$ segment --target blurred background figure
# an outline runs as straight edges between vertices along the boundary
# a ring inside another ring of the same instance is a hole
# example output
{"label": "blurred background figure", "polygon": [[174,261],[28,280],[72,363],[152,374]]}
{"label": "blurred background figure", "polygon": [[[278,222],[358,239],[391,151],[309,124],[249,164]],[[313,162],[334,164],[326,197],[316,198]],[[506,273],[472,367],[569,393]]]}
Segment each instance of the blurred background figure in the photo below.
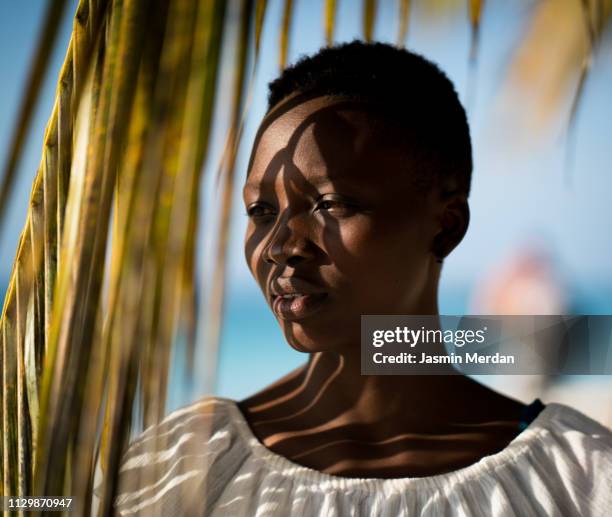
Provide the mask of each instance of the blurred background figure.
{"label": "blurred background figure", "polygon": [[[553,249],[547,247],[546,240],[531,238],[520,245],[482,277],[476,285],[470,305],[470,314],[495,315],[559,315],[582,314],[579,301],[571,289],[571,284],[564,276]],[[558,378],[546,375],[503,375],[486,377],[480,375],[479,380],[523,401],[529,401],[539,397],[545,401],[560,400],[574,400],[576,405],[608,425],[612,426],[612,383],[609,378],[597,376],[566,376]],[[608,404],[600,404],[602,389],[608,396]],[[547,358],[539,355],[543,367]]]}
{"label": "blurred background figure", "polygon": [[533,239],[519,247],[506,259],[493,268],[476,286],[471,307],[474,314],[526,315],[556,315],[567,314],[571,306],[571,296],[568,285],[556,265],[553,252],[545,247],[544,242]]}

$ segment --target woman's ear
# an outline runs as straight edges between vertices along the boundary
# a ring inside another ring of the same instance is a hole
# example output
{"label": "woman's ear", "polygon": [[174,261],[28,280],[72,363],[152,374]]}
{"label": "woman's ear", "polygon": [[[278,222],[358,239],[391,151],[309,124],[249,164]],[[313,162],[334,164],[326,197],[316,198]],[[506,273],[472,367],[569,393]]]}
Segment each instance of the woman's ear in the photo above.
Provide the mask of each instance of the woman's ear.
{"label": "woman's ear", "polygon": [[458,194],[454,194],[446,200],[441,214],[439,220],[440,229],[433,242],[432,251],[437,258],[439,262],[451,253],[454,248],[459,244],[465,235],[469,224],[470,214],[467,196]]}

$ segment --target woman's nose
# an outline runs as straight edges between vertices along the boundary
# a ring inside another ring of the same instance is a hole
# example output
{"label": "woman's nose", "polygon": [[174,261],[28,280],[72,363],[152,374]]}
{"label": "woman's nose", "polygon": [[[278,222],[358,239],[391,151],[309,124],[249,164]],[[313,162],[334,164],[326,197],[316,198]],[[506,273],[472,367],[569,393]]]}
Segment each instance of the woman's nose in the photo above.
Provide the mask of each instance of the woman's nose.
{"label": "woman's nose", "polygon": [[273,229],[268,242],[263,252],[263,258],[265,262],[280,265],[285,265],[294,266],[298,263],[313,258],[315,253],[315,246],[311,239],[311,230],[310,225],[306,222],[304,217],[294,216],[289,218],[279,219],[275,228]]}

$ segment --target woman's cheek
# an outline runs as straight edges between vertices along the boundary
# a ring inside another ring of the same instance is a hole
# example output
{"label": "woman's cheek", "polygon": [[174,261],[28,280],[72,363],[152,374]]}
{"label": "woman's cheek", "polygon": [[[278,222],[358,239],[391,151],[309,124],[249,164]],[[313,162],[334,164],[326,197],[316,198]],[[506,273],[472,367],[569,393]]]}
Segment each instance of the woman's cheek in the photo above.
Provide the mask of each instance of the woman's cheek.
{"label": "woman's cheek", "polygon": [[376,283],[375,277],[379,274],[383,259],[381,255],[381,243],[376,234],[374,225],[367,221],[355,221],[338,227],[336,237],[327,239],[326,252],[334,268],[357,290],[359,285],[367,291],[373,287],[369,283]]}
{"label": "woman's cheek", "polygon": [[413,247],[409,245],[411,236],[394,228],[392,224],[379,224],[365,218],[353,227],[347,228],[345,238],[347,254],[364,266],[376,268],[376,270],[385,269],[396,262],[406,262],[406,253],[414,252]]}
{"label": "woman's cheek", "polygon": [[339,222],[337,230],[339,235],[336,240],[349,256],[356,258],[365,256],[363,254],[371,251],[372,246],[376,246],[376,238],[375,226],[371,220],[364,216],[356,216]]}

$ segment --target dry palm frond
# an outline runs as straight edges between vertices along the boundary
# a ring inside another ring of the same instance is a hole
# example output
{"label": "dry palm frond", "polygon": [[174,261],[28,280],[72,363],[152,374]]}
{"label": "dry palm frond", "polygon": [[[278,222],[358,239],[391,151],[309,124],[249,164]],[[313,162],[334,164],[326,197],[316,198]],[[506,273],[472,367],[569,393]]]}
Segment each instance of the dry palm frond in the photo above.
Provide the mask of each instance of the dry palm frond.
{"label": "dry palm frond", "polygon": [[105,476],[100,488],[102,513],[109,514],[117,488],[119,462],[128,440],[137,385],[140,378],[144,424],[156,423],[164,414],[169,355],[178,327],[192,299],[198,192],[210,131],[225,7],[225,1],[167,0],[122,0],[94,2],[83,0],[78,7],[73,35],[59,81],[55,106],[46,132],[40,169],[34,182],[26,225],[22,234],[1,319],[3,382],[2,413],[2,492],[8,494],[76,494],[77,514],[88,514],[97,453]]}
{"label": "dry palm frond", "polygon": [[218,239],[216,247],[214,269],[216,273],[212,279],[205,344],[206,357],[210,359],[204,374],[208,388],[212,390],[216,377],[216,361],[218,353],[217,346],[219,342],[224,308],[227,255],[232,208],[232,199],[235,182],[235,169],[238,149],[245,119],[245,94],[251,93],[259,56],[259,41],[256,36],[263,23],[267,2],[260,0],[256,3],[255,18],[254,67],[250,85],[245,84],[252,28],[252,1],[244,0],[241,5],[240,25],[235,48],[233,92],[228,139],[222,159],[218,177],[221,181],[220,188],[220,200],[218,230]]}
{"label": "dry palm frond", "polygon": [[482,15],[484,0],[469,0],[468,12],[471,29],[471,39],[468,66],[468,72],[465,103],[467,111],[471,111],[476,93],[477,81],[476,83],[478,65],[477,60],[480,36],[480,26]]}
{"label": "dry palm frond", "polygon": [[363,9],[363,30],[364,38],[367,42],[372,41],[376,16],[377,6],[377,0],[364,0]]}
{"label": "dry palm frond", "polygon": [[569,122],[574,119],[596,49],[604,29],[609,22],[612,14],[612,0],[585,0],[581,2],[570,0],[548,0],[538,4],[535,8],[527,31],[520,43],[510,66],[503,97],[509,97],[515,92],[521,92],[521,101],[525,107],[524,112],[528,114],[535,134],[540,134],[559,113],[569,95],[572,100],[569,109]]}
{"label": "dry palm frond", "polygon": [[286,67],[288,54],[289,40],[289,36],[291,29],[292,14],[294,5],[293,0],[285,0],[282,19],[282,23],[280,35],[280,48],[279,63],[281,70]]}
{"label": "dry palm frond", "polygon": [[324,17],[324,22],[325,40],[327,45],[330,46],[333,44],[334,35],[334,31],[336,11],[336,0],[325,0]]}
{"label": "dry palm frond", "polygon": [[612,2],[608,2],[604,10],[604,0],[583,0],[581,1],[586,37],[586,49],[581,61],[578,82],[570,110],[568,126],[571,125],[575,118],[582,95],[585,82],[592,65],[595,49],[598,43],[603,25],[610,13],[610,8],[612,8]]}
{"label": "dry palm frond", "polygon": [[406,37],[407,37],[410,18],[410,10],[411,4],[410,0],[399,0],[399,25],[397,38],[396,42],[397,46],[404,46],[406,41]]}
{"label": "dry palm frond", "polygon": [[469,0],[469,17],[472,33],[470,49],[470,60],[475,61],[477,54],[479,37],[480,25],[484,0]]}
{"label": "dry palm frond", "polygon": [[2,230],[6,208],[14,182],[17,169],[29,126],[40,91],[45,72],[48,66],[51,51],[57,36],[60,24],[60,20],[65,9],[66,0],[53,0],[49,2],[41,37],[38,42],[34,60],[30,69],[25,92],[10,145],[8,158],[1,175],[0,192],[0,236]]}
{"label": "dry palm frond", "polygon": [[[66,82],[72,83],[70,91],[79,93],[74,78],[84,75],[85,69],[73,70],[73,52],[86,57],[91,53],[91,40],[86,38],[77,41],[73,38],[70,44],[66,61],[61,72],[55,106],[44,137],[43,157],[32,188],[29,211],[21,237],[3,307],[0,328],[4,339],[2,363],[3,373],[3,434],[4,438],[3,457],[3,494],[26,495],[32,492],[34,469],[33,457],[40,452],[39,416],[45,415],[39,408],[41,376],[48,346],[48,332],[53,301],[53,287],[58,263],[57,252],[62,237],[56,226],[64,213],[58,207],[58,196],[62,195],[66,170],[68,170],[70,153],[63,148],[59,151],[60,144],[66,146],[72,123],[70,112],[72,102],[66,92]],[[97,30],[100,16],[90,16],[89,6],[84,1],[78,8],[75,24],[88,23]],[[38,87],[32,85],[36,80],[30,83],[27,104],[34,104]],[[35,76],[43,77],[45,59],[38,57]],[[48,23],[42,40],[51,45]],[[58,13],[51,15],[57,25]]]}
{"label": "dry palm frond", "polygon": [[255,49],[255,55],[256,59],[257,59],[261,45],[261,36],[263,28],[263,24],[267,7],[267,0],[255,0],[255,43],[254,41]]}

